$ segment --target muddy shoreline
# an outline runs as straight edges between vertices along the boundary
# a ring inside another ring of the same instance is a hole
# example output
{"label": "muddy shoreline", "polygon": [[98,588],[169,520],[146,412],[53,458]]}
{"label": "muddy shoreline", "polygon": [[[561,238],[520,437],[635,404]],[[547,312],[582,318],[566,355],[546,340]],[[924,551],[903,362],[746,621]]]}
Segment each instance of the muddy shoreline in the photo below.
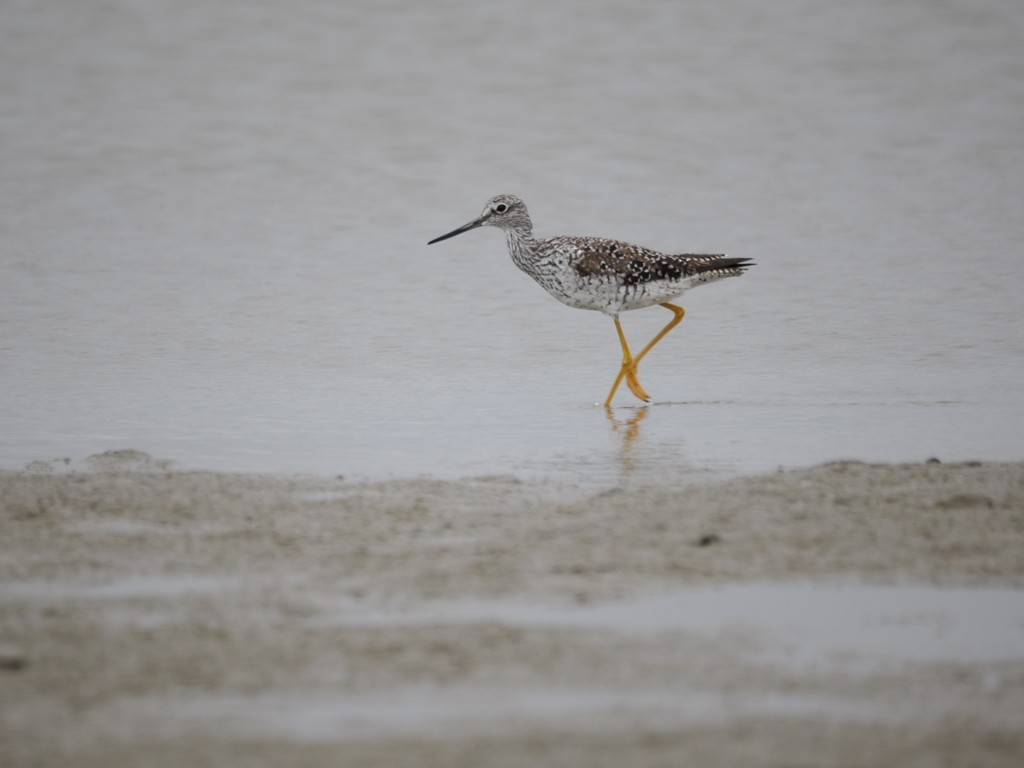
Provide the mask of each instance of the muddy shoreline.
{"label": "muddy shoreline", "polygon": [[[651,488],[613,487],[598,491],[497,477],[355,483],[333,478],[175,472],[139,453],[96,457],[88,472],[0,472],[0,555],[2,752],[4,765],[130,765],[239,764],[487,766],[524,765],[1018,765],[1024,751],[1024,726],[1007,713],[1024,711],[1024,651],[1014,656],[1014,622],[1024,585],[1024,464],[880,465],[845,462],[726,481],[691,481]],[[829,631],[828,623],[858,610],[868,628],[887,622],[919,635],[873,635],[877,648]],[[821,608],[779,623],[778,613],[801,602],[807,585],[820,589]],[[911,586],[935,606],[896,602],[879,614],[879,601]],[[710,625],[698,623],[739,594],[752,602]],[[921,640],[921,653],[896,657],[885,642]],[[659,594],[683,601],[631,614],[641,602]],[[979,619],[1007,637],[1008,653],[998,637],[969,633]],[[826,617],[832,599],[852,605]]]}

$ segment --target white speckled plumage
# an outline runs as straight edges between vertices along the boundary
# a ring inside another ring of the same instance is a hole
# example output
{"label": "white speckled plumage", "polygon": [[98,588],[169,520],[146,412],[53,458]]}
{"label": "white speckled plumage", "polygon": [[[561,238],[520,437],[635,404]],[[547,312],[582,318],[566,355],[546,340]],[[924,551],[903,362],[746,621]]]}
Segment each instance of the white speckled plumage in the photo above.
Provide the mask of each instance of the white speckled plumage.
{"label": "white speckled plumage", "polygon": [[[609,404],[623,375],[632,391],[644,400],[648,399],[636,376],[636,367],[642,357],[682,319],[683,309],[667,303],[692,287],[724,278],[741,275],[753,263],[747,258],[731,258],[721,254],[667,254],[620,241],[597,237],[570,237],[534,238],[531,218],[523,201],[515,195],[505,194],[490,198],[478,218],[429,242],[435,243],[481,226],[493,226],[504,230],[509,252],[514,263],[559,301],[574,308],[600,311],[615,319],[624,353],[623,368],[605,404]],[[618,320],[619,312],[649,307],[658,303],[676,312],[676,317],[635,359],[630,352]]]}

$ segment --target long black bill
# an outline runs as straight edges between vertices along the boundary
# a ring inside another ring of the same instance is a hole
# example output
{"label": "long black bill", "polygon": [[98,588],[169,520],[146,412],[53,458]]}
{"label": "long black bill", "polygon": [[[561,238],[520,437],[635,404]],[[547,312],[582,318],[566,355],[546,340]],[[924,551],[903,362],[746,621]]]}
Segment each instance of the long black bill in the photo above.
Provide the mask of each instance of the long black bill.
{"label": "long black bill", "polygon": [[428,245],[442,241],[471,230],[482,226],[485,220],[484,216],[479,218],[460,227],[448,233],[438,237],[428,242]]}

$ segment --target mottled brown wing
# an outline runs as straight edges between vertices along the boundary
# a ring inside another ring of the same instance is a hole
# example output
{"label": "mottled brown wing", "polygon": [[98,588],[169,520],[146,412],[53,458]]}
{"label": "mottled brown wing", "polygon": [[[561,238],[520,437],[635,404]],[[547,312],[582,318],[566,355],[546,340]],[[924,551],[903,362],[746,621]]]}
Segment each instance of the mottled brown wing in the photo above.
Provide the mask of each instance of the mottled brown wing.
{"label": "mottled brown wing", "polygon": [[657,281],[672,281],[707,273],[714,273],[721,276],[742,274],[743,269],[751,264],[749,259],[727,257],[722,254],[665,254],[621,241],[596,238],[558,238],[567,249],[576,252],[573,267],[581,277],[606,277],[620,281],[624,285],[633,285]]}

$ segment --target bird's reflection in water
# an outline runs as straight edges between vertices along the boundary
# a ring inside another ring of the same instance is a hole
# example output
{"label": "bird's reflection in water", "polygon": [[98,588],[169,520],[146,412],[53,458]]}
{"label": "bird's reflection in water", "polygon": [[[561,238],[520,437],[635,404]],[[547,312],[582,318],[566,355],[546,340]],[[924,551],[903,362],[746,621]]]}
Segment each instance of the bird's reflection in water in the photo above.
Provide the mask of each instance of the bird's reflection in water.
{"label": "bird's reflection in water", "polygon": [[638,407],[629,418],[621,419],[616,416],[616,410],[607,405],[605,411],[613,432],[621,433],[621,445],[619,451],[619,462],[624,480],[635,469],[636,463],[634,456],[635,447],[641,432],[641,423],[647,418],[649,411],[649,406]]}

